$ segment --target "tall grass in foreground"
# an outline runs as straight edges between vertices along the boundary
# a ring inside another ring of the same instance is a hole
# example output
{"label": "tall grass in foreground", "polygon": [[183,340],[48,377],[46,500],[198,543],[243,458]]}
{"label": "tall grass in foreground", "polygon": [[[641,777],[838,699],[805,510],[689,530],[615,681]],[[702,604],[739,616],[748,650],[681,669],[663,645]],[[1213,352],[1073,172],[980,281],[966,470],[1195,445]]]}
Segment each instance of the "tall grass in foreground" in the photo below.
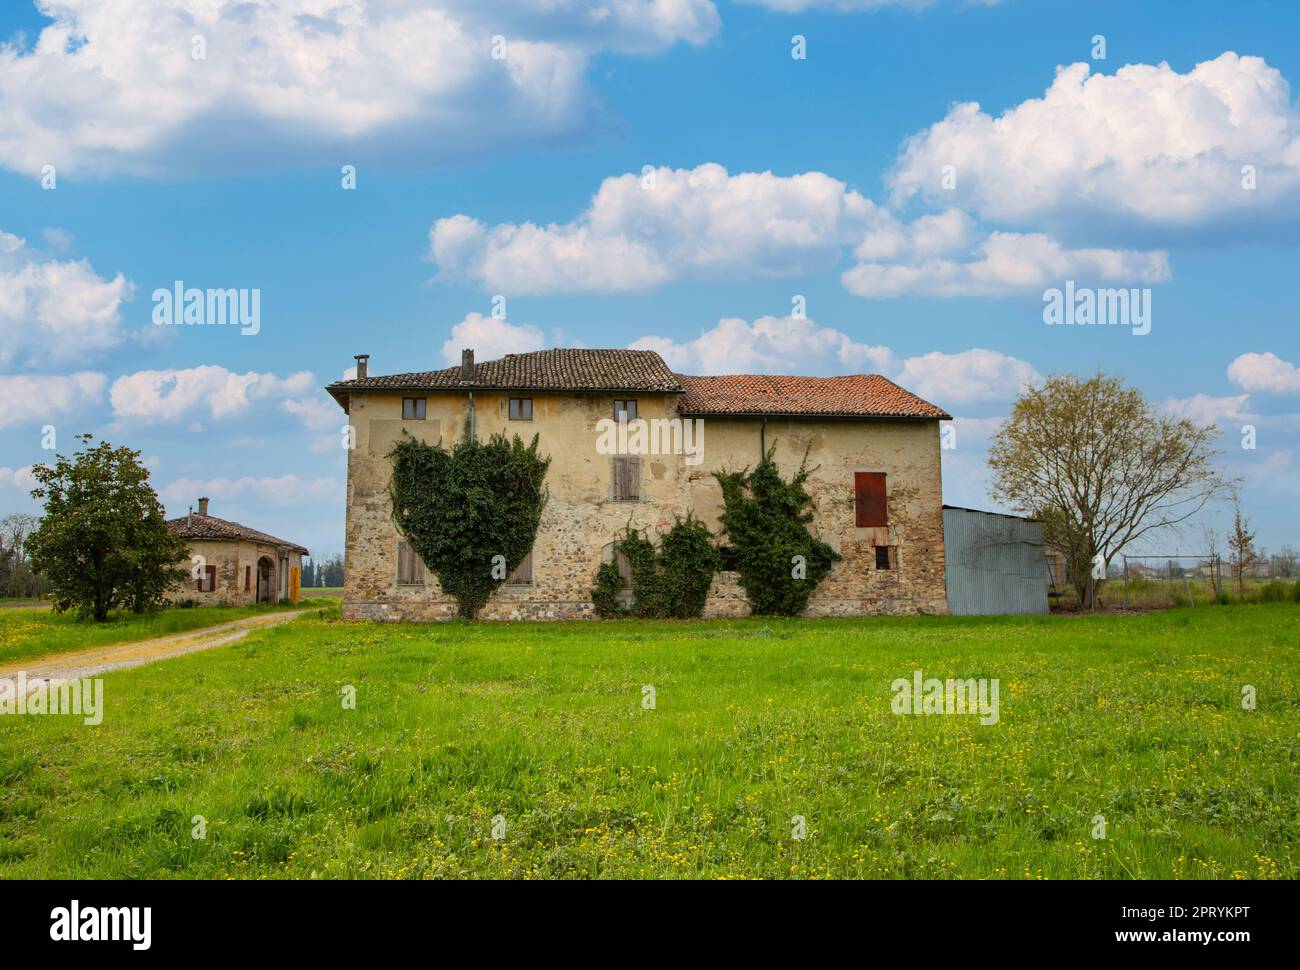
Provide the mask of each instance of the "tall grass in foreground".
{"label": "tall grass in foreground", "polygon": [[[1296,878],[1300,830],[1300,607],[1282,604],[1188,609],[1137,616],[501,624],[376,625],[305,619],[218,649],[107,676],[105,722],[94,728],[68,717],[0,717],[0,875],[11,877],[643,877]],[[1002,690],[999,722],[985,727],[969,715],[893,715],[890,683],[919,669],[928,677],[998,678]],[[1257,709],[1241,706],[1244,686],[1256,689]],[[654,710],[641,706],[646,685],[654,687]],[[797,815],[806,821],[806,838],[793,839]]]}

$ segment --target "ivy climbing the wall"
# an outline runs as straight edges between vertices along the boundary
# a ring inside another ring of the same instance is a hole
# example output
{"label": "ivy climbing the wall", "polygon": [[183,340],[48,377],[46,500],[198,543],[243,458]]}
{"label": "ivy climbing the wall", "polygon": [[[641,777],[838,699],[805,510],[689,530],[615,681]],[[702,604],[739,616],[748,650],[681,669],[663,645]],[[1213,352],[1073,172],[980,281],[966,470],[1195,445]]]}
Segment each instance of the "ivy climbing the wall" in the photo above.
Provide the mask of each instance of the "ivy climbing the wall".
{"label": "ivy climbing the wall", "polygon": [[526,447],[517,435],[511,440],[498,433],[485,442],[464,439],[449,450],[440,444],[430,445],[409,436],[400,441],[389,455],[394,467],[389,489],[394,524],[404,538],[438,580],[443,591],[457,600],[459,616],[472,619],[532,548],[547,496],[544,481],[550,460],[538,455],[538,435]]}
{"label": "ivy climbing the wall", "polygon": [[736,554],[736,567],[753,615],[797,616],[806,609],[810,596],[841,556],[807,531],[807,524],[813,520],[812,500],[804,486],[814,469],[807,468],[807,450],[796,475],[786,483],[773,460],[775,442],[753,471],[719,472],[715,476],[721,485],[725,508],[720,518],[724,533]]}
{"label": "ivy climbing the wall", "polygon": [[597,614],[603,617],[629,616],[659,618],[688,618],[701,616],[713,577],[720,565],[720,558],[706,526],[688,514],[686,519],[678,518],[656,547],[644,533],[628,526],[618,545],[628,563],[631,581],[630,604],[626,592],[627,587],[616,560],[604,563],[599,567],[592,597]]}

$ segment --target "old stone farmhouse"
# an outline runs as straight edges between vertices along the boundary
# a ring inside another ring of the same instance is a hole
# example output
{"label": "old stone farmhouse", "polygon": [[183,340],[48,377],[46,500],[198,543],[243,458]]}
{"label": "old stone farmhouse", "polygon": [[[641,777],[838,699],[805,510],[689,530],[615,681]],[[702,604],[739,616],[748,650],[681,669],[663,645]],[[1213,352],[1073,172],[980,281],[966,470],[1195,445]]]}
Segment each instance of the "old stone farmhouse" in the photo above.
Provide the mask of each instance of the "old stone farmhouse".
{"label": "old stone farmhouse", "polygon": [[[550,495],[532,552],[480,613],[485,619],[555,619],[593,616],[590,592],[599,563],[618,556],[614,542],[629,522],[657,536],[692,510],[716,533],[723,499],[713,471],[754,465],[773,442],[782,474],[791,475],[809,447],[809,465],[818,467],[807,485],[817,508],[811,529],[844,557],[812,596],[809,615],[946,612],[939,424],[948,414],[882,377],[692,376],[674,374],[656,352],[632,350],[556,349],[476,363],[468,350],[459,368],[371,377],[366,354],[358,357],[357,377],[326,388],[348,414],[354,439],[348,460],[344,617],[428,621],[455,616],[455,605],[395,531],[389,504],[390,451],[403,433],[450,445],[472,430],[481,440],[495,432],[540,434],[540,451],[552,459],[547,479]],[[716,577],[705,616],[744,616],[748,607],[733,571]],[[622,417],[627,439],[611,450],[609,428]]]}
{"label": "old stone farmhouse", "polygon": [[192,578],[168,594],[172,601],[192,601],[202,605],[241,605],[275,602],[290,596],[294,571],[300,575],[302,556],[309,554],[305,547],[209,514],[209,498],[199,497],[197,511],[168,521],[168,528],[187,541],[191,558]]}

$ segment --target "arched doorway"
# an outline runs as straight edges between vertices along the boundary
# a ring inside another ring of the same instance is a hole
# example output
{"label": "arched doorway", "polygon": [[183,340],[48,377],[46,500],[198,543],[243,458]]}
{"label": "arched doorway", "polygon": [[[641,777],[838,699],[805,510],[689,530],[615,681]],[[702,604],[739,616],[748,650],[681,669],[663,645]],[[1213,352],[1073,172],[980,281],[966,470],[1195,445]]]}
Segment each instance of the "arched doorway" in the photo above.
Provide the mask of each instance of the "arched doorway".
{"label": "arched doorway", "polygon": [[274,602],[274,566],[270,557],[263,556],[258,559],[257,572],[257,603],[269,603]]}

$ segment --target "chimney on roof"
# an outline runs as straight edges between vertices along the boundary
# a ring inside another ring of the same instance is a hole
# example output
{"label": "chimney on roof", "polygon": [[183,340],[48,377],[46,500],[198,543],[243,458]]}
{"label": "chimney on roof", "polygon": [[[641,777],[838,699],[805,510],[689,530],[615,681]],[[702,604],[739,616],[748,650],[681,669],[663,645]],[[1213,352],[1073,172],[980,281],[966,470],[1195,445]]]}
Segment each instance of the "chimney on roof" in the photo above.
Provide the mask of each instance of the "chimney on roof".
{"label": "chimney on roof", "polygon": [[473,349],[463,349],[459,380],[463,381],[470,382],[474,381],[475,366]]}
{"label": "chimney on roof", "polygon": [[198,514],[201,516],[208,516],[209,497],[199,497],[198,502],[199,507]]}
{"label": "chimney on roof", "polygon": [[360,354],[354,356],[356,363],[356,379],[365,379],[368,375],[368,364],[369,354]]}

